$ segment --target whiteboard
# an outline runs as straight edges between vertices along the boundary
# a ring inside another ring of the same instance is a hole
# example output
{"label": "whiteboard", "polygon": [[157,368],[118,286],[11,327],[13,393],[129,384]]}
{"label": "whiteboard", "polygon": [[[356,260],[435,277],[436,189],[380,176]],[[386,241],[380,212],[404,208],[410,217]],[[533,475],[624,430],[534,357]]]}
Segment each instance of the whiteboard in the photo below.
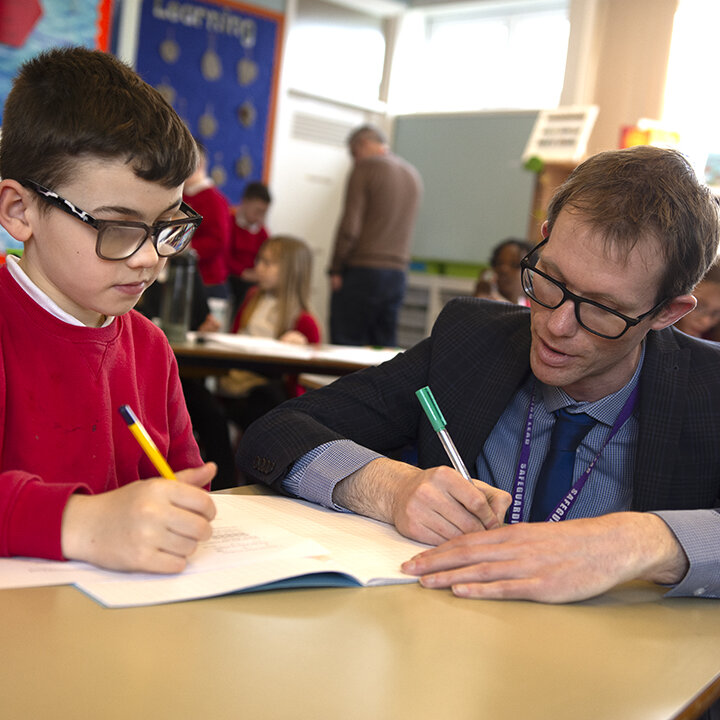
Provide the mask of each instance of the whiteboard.
{"label": "whiteboard", "polygon": [[523,168],[522,155],[538,115],[538,111],[508,111],[500,112],[398,116],[395,121],[393,151],[413,164],[422,175],[425,191],[415,230],[412,257],[466,263],[480,263],[488,261],[492,247],[507,236],[526,237],[529,225],[536,175]]}

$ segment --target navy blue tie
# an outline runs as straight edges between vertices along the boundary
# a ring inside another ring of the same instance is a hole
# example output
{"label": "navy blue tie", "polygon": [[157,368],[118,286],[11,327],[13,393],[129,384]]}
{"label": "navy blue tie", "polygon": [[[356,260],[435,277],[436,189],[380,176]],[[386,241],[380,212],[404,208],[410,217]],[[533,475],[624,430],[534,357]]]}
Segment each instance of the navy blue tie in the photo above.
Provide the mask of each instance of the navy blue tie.
{"label": "navy blue tie", "polygon": [[544,521],[554,510],[572,486],[576,450],[582,440],[596,421],[585,413],[572,414],[563,408],[556,411],[557,419],[552,431],[550,446],[535,487],[530,516],[530,522]]}

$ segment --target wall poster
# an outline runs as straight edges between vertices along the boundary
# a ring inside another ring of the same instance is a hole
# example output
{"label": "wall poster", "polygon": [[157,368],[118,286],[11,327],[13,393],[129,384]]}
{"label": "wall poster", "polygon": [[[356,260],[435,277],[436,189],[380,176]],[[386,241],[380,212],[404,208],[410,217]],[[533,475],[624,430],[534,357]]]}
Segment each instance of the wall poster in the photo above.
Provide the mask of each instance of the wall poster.
{"label": "wall poster", "polygon": [[250,181],[266,180],[269,168],[282,32],[282,15],[227,0],[144,0],[141,11],[136,68],[145,81],[157,88],[185,121],[192,132],[207,148],[211,176],[233,205],[239,202],[245,185]]}
{"label": "wall poster", "polygon": [[2,109],[19,66],[39,53],[52,47],[76,45],[104,50],[108,50],[110,16],[112,11],[112,0],[75,0],[71,3],[54,0],[0,0],[0,125],[2,121]]}

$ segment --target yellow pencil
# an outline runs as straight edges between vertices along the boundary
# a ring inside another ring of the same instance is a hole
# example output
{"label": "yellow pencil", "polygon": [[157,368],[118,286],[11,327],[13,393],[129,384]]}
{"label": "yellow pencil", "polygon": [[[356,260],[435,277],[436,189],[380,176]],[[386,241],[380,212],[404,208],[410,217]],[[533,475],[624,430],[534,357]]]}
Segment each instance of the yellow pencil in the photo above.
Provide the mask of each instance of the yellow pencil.
{"label": "yellow pencil", "polygon": [[175,480],[176,478],[172,470],[160,452],[152,439],[132,410],[129,405],[124,405],[119,408],[120,413],[127,424],[129,429],[140,445],[161,476],[167,479]]}

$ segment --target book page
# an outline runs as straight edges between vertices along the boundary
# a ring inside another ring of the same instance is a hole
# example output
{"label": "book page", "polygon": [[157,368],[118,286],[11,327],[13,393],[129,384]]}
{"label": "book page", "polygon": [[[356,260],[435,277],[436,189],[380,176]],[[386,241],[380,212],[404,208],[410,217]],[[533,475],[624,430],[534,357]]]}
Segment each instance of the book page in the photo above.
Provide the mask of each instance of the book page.
{"label": "book page", "polygon": [[256,495],[220,495],[214,499],[233,507],[239,518],[251,514],[254,519],[262,519],[266,522],[278,524],[300,536],[311,538],[327,548],[336,565],[359,580],[363,585],[396,582],[414,582],[417,578],[401,573],[400,564],[430,546],[407,539],[399,534],[393,526],[361,516],[349,513],[341,513],[299,500],[281,497]]}

